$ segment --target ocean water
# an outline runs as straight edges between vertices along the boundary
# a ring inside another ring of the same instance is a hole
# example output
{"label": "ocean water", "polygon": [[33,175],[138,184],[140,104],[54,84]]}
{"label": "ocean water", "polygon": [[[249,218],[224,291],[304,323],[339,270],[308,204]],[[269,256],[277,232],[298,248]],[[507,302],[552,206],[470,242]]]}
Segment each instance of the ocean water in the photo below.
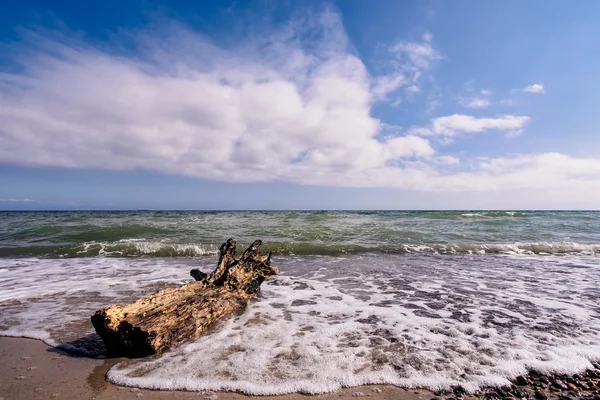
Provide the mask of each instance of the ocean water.
{"label": "ocean water", "polygon": [[0,213],[0,335],[33,337],[89,356],[100,356],[103,346],[94,334],[89,318],[100,307],[130,301],[160,289],[189,282],[191,267],[210,272],[215,266],[218,246],[231,236],[238,241],[239,251],[255,239],[263,239],[263,250],[273,250],[272,262],[282,273],[262,283],[262,292],[244,311],[218,322],[214,329],[161,355],[124,362],[112,368],[107,377],[115,383],[156,389],[231,390],[260,395],[300,392],[323,393],[347,386],[387,383],[405,387],[448,388],[458,384],[470,391],[489,385],[505,385],[509,380],[530,370],[572,373],[591,367],[590,360],[600,361],[600,212],[496,211],[410,212],[14,212]]}

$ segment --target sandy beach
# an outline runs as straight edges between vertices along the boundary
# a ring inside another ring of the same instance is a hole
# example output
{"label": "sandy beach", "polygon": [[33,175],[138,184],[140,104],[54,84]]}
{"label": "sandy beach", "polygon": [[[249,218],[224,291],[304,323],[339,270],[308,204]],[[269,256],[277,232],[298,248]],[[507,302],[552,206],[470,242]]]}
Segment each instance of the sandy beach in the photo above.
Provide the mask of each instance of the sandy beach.
{"label": "sandy beach", "polygon": [[556,386],[557,377],[548,384],[541,383],[546,380],[541,376],[532,376],[521,378],[528,382],[517,383],[510,389],[489,389],[475,395],[448,392],[436,393],[423,389],[408,389],[387,385],[377,385],[346,388],[333,392],[320,395],[293,394],[277,396],[251,396],[228,392],[205,392],[151,390],[119,386],[110,383],[105,379],[106,372],[123,358],[107,359],[95,359],[71,355],[59,349],[48,346],[39,340],[23,338],[0,337],[0,400],[43,399],[111,400],[116,399],[172,399],[243,400],[251,398],[263,398],[271,400],[295,400],[299,399],[326,400],[336,399],[340,400],[367,397],[377,400],[422,400],[461,399],[465,400],[478,399],[500,399],[533,398],[542,400],[547,399],[575,399],[600,400],[600,391],[598,385],[600,374],[592,370],[577,379],[577,389],[573,385],[567,376],[564,391]]}
{"label": "sandy beach", "polygon": [[367,397],[377,400],[422,400],[461,399],[465,400],[478,399],[514,399],[518,398],[553,399],[577,399],[600,400],[600,390],[597,390],[600,374],[590,371],[578,380],[576,390],[567,376],[564,391],[557,387],[555,379],[545,386],[543,376],[523,377],[528,382],[518,383],[511,388],[485,390],[475,395],[448,392],[436,393],[423,389],[408,389],[387,385],[377,385],[346,388],[333,392],[320,395],[293,394],[277,396],[251,396],[228,392],[202,392],[155,390],[141,389],[114,385],[107,381],[105,377],[107,371],[114,365],[124,359],[95,359],[71,355],[59,349],[48,346],[39,340],[22,338],[0,337],[0,400],[41,399],[89,399],[102,400],[125,399],[172,399],[243,400],[251,398],[263,398],[271,400],[295,400],[299,399],[326,400],[336,399],[340,400]]}
{"label": "sandy beach", "polygon": [[[179,399],[240,400],[259,397],[225,392],[216,392],[154,391],[113,385],[105,379],[106,371],[123,359],[107,359],[103,360],[72,356],[59,349],[50,347],[38,340],[21,338],[0,337],[0,400],[49,399],[53,398],[79,400],[92,399],[102,400],[123,399]],[[281,396],[268,396],[269,400],[320,399],[350,399],[358,397],[369,397],[380,400],[398,399],[403,400],[420,400],[434,397],[432,393],[426,390],[410,390],[383,385],[343,389],[332,393],[315,396],[296,394]]]}

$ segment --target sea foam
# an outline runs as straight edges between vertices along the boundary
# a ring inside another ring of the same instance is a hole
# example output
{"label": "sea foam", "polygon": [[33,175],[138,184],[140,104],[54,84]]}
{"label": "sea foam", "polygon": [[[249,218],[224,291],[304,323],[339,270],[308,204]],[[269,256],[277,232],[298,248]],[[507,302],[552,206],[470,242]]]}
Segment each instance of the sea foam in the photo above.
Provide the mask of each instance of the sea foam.
{"label": "sea foam", "polygon": [[[109,380],[119,384],[156,389],[229,390],[259,395],[299,392],[315,394],[363,384],[391,384],[406,387],[449,388],[457,384],[472,392],[483,386],[508,384],[508,380],[533,369],[543,372],[573,373],[591,367],[590,360],[600,360],[600,310],[596,304],[600,295],[600,259],[587,256],[541,257],[537,256],[401,255],[363,255],[340,257],[306,256],[273,260],[283,273],[264,282],[262,293],[242,313],[223,320],[203,336],[156,356],[122,363],[108,372]],[[190,266],[198,264],[206,272],[214,266],[213,258],[190,259],[0,260],[3,279],[0,284],[0,327],[6,335],[19,331],[64,344],[74,342],[64,329],[56,329],[56,315],[64,315],[64,323],[83,336],[91,333],[88,319],[95,309],[145,295],[160,287],[184,283]],[[10,291],[36,271],[46,277],[48,286],[28,280],[12,299]]]}

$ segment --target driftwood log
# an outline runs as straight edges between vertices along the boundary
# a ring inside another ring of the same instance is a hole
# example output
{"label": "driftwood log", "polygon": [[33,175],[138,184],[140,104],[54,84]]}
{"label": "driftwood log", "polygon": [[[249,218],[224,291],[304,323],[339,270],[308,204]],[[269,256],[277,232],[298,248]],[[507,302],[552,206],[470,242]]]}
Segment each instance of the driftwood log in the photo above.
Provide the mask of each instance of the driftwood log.
{"label": "driftwood log", "polygon": [[109,353],[131,357],[140,357],[163,351],[173,344],[193,337],[204,330],[218,318],[245,306],[250,298],[260,290],[260,285],[266,278],[279,272],[277,268],[270,266],[271,253],[262,254],[257,251],[262,241],[257,240],[244,252],[240,259],[236,260],[236,242],[230,239],[220,247],[220,253],[217,269],[207,275],[194,268],[190,273],[196,281],[177,288],[167,288],[129,304],[120,304],[107,307],[96,312],[91,318],[94,328],[105,344]]}

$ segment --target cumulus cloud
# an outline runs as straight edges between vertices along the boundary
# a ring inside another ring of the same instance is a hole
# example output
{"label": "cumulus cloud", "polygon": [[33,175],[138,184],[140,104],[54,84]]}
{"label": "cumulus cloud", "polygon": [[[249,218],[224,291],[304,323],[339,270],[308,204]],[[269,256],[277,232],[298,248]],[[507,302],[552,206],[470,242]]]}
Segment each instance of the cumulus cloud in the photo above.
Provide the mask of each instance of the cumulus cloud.
{"label": "cumulus cloud", "polygon": [[383,168],[376,171],[360,171],[353,175],[354,186],[383,186],[437,192],[484,192],[497,191],[500,196],[507,191],[513,193],[520,191],[536,191],[540,193],[555,193],[564,200],[564,195],[570,197],[577,193],[586,195],[587,200],[594,198],[600,202],[600,193],[592,188],[600,183],[600,158],[579,158],[557,153],[542,153],[540,154],[524,154],[494,158],[470,158],[464,163],[454,156],[434,156],[426,163],[419,161],[410,164],[410,168]]}
{"label": "cumulus cloud", "polygon": [[397,75],[373,76],[351,46],[338,14],[326,12],[311,18],[290,22],[269,35],[250,38],[226,47],[174,22],[162,32],[125,32],[127,46],[94,45],[51,32],[28,32],[14,60],[20,64],[19,72],[0,73],[0,164],[124,170],[143,169],[223,181],[283,181],[310,185],[377,186],[434,191],[517,189],[535,186],[551,188],[588,188],[600,184],[600,159],[579,159],[557,154],[521,155],[495,159],[473,159],[438,153],[426,135],[451,138],[459,134],[495,130],[518,133],[530,118],[510,114],[489,119],[457,114],[432,119],[430,126],[412,128],[405,132],[398,128],[391,129],[372,115],[372,104],[395,87],[414,85],[421,72],[442,56],[432,47],[430,35],[418,43],[400,42],[393,46]]}
{"label": "cumulus cloud", "polygon": [[279,180],[311,182],[311,177],[325,175],[334,170],[350,171],[383,167],[391,159],[404,156],[417,157],[432,155],[433,150],[424,139],[411,137],[382,140],[376,139],[382,124],[369,113],[375,93],[371,89],[372,78],[349,45],[338,14],[326,12],[312,19],[289,24],[263,39],[248,40],[233,48],[221,47],[185,27],[175,24],[157,37],[143,32],[134,36],[136,48],[135,54],[122,54],[43,32],[28,32],[28,40],[35,43],[21,57],[23,73],[3,75],[0,96],[0,163],[111,169],[148,169],[218,180]]}
{"label": "cumulus cloud", "polygon": [[543,85],[541,84],[533,84],[523,88],[523,91],[529,93],[545,93],[545,90]]}
{"label": "cumulus cloud", "polygon": [[449,165],[456,165],[460,164],[460,162],[459,158],[449,155],[443,155],[445,156],[440,156],[435,159],[439,163]]}
{"label": "cumulus cloud", "polygon": [[399,137],[391,138],[386,141],[387,159],[392,159],[404,157],[409,157],[413,156],[418,157],[429,157],[434,155],[435,151],[430,145],[429,141],[417,136],[412,136],[410,135],[405,137]]}
{"label": "cumulus cloud", "polygon": [[[561,188],[566,189],[583,189],[591,181],[598,181],[600,174],[600,159],[594,158],[577,158],[558,153],[542,153],[544,154],[525,155],[487,159],[480,160],[478,167],[478,178],[482,187],[499,188],[511,187],[537,189]],[[486,177],[493,178],[486,181]]]}

